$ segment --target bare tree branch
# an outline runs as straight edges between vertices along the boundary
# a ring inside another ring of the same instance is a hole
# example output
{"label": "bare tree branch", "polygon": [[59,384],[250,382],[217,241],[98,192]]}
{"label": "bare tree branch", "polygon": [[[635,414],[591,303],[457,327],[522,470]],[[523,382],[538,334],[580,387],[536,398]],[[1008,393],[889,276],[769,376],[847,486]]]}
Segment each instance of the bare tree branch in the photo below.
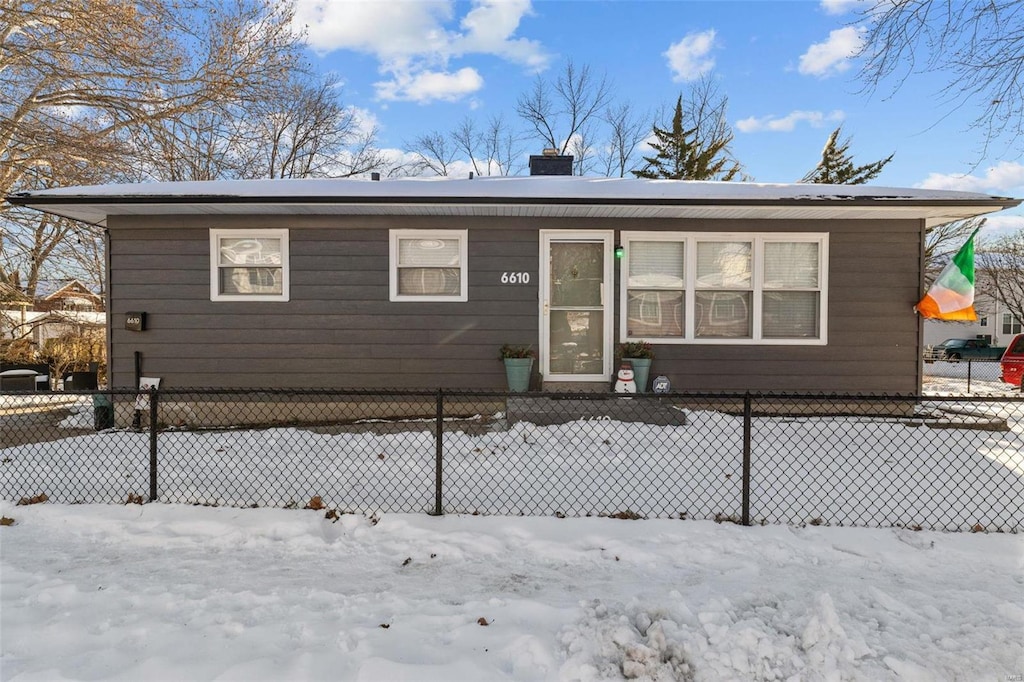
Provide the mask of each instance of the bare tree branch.
{"label": "bare tree branch", "polygon": [[576,136],[584,132],[587,126],[600,117],[611,100],[611,87],[606,78],[595,76],[588,65],[578,67],[571,59],[551,83],[538,75],[531,91],[522,95],[517,99],[516,112],[533,130],[533,136],[548,147],[558,149],[560,154],[565,154]]}
{"label": "bare tree branch", "polygon": [[1001,238],[983,246],[977,253],[983,276],[987,284],[989,295],[1002,303],[1007,311],[1017,319],[1024,321],[1024,230],[1020,230],[1015,233]]}
{"label": "bare tree branch", "polygon": [[604,120],[609,128],[609,141],[600,156],[605,176],[624,178],[627,172],[636,169],[636,153],[642,143],[651,132],[653,121],[649,113],[641,114],[636,112],[629,102],[610,105],[605,111]]}
{"label": "bare tree branch", "polygon": [[860,76],[867,90],[874,91],[884,83],[893,81],[893,92],[907,79],[921,73],[934,72],[946,75],[950,85],[940,93],[950,111],[966,106],[978,111],[972,125],[982,136],[982,158],[995,146],[1020,151],[1024,145],[1024,3],[1014,0],[881,0],[863,12],[868,26],[861,53],[864,58]]}

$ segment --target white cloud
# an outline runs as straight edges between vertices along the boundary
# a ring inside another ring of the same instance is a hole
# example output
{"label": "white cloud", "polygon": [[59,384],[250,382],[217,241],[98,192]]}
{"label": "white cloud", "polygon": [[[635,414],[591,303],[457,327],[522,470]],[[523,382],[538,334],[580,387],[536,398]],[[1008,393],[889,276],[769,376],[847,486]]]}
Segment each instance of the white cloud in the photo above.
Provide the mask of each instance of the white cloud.
{"label": "white cloud", "polygon": [[998,215],[985,216],[986,220],[984,230],[984,236],[989,239],[997,238],[1010,235],[1024,230],[1024,215],[1004,214],[996,214]]}
{"label": "white cloud", "polygon": [[677,82],[695,80],[712,69],[715,63],[714,59],[708,56],[710,52],[715,46],[716,30],[711,29],[701,32],[688,34],[678,42],[671,45],[663,55],[667,58],[669,67],[673,73],[673,81]]}
{"label": "white cloud", "polygon": [[831,31],[828,38],[825,42],[812,44],[808,50],[800,58],[798,70],[801,74],[825,77],[847,70],[850,65],[850,59],[858,53],[863,45],[866,28],[862,27],[846,27]]}
{"label": "white cloud", "polygon": [[368,109],[351,105],[346,108],[351,112],[355,133],[362,135],[366,135],[380,128],[380,122],[376,115]]}
{"label": "white cloud", "polygon": [[474,7],[463,19],[460,25],[467,32],[453,43],[453,49],[460,53],[471,53],[476,52],[496,55],[538,71],[546,67],[550,58],[539,42],[521,38],[513,38],[522,17],[532,13],[531,0],[477,0]]}
{"label": "white cloud", "polygon": [[841,122],[845,117],[845,113],[840,110],[835,110],[826,114],[819,111],[810,111],[796,110],[783,117],[776,117],[768,116],[759,118],[751,117],[737,121],[735,125],[738,130],[743,133],[766,132],[789,132],[795,129],[798,123],[808,123],[811,127],[820,128],[827,122]]}
{"label": "white cloud", "polygon": [[[398,168],[402,170],[395,173],[393,177],[437,177],[435,173],[429,169],[423,167],[418,164],[419,158],[415,153],[395,148],[385,148],[378,151],[384,157],[386,166],[390,168]],[[471,161],[457,160],[448,165],[448,177],[457,178],[468,178],[470,172],[476,172]],[[486,161],[477,160],[482,167],[487,167]],[[492,170],[496,169],[497,165],[493,165]]]}
{"label": "white cloud", "polygon": [[827,14],[834,15],[844,14],[852,10],[863,2],[863,0],[821,0],[821,7]]}
{"label": "white cloud", "polygon": [[442,23],[452,19],[452,4],[447,0],[368,2],[357,0],[334,0],[330,2],[315,0],[297,0],[295,10],[295,22],[305,27],[309,45],[318,52],[325,53],[340,49],[345,49],[374,54],[383,61],[404,58],[412,55],[443,51],[449,41],[442,27]]}
{"label": "white cloud", "polygon": [[953,174],[930,173],[924,181],[916,186],[927,189],[955,190],[979,192],[1012,193],[1018,194],[1024,191],[1024,163],[1003,161],[995,166],[988,167],[983,175]]}
{"label": "white cloud", "polygon": [[483,79],[475,69],[466,66],[453,73],[436,71],[421,71],[414,73],[396,73],[392,80],[375,83],[378,97],[384,100],[401,100],[425,103],[436,100],[449,101],[456,101],[483,88]]}
{"label": "white cloud", "polygon": [[339,50],[351,50],[374,55],[379,60],[381,73],[391,79],[377,84],[382,99],[409,99],[424,102],[432,98],[448,100],[458,99],[480,89],[483,83],[480,73],[471,68],[449,69],[450,60],[474,54],[493,55],[535,71],[546,69],[551,57],[539,42],[516,36],[521,20],[532,12],[531,0],[475,0],[456,26],[450,26],[457,20],[455,0],[391,0],[375,2],[364,0],[296,0],[296,23],[305,28],[309,45],[320,54]]}

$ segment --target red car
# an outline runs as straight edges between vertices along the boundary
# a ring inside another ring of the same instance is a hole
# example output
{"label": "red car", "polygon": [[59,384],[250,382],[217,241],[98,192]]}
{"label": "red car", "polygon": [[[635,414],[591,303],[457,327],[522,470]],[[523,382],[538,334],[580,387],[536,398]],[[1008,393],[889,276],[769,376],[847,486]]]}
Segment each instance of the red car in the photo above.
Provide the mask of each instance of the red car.
{"label": "red car", "polygon": [[1024,375],[1024,334],[1018,334],[1008,346],[1001,359],[1001,381],[1017,386],[1022,386],[1022,375]]}

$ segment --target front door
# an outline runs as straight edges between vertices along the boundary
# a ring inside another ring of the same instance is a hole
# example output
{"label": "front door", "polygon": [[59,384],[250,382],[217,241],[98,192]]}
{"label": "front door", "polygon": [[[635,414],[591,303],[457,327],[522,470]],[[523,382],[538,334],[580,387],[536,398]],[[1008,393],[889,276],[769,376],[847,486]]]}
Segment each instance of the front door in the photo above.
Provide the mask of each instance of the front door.
{"label": "front door", "polygon": [[613,274],[612,250],[613,232],[570,232],[542,231],[541,236],[541,371],[546,382],[609,382],[612,370],[613,312],[611,307]]}

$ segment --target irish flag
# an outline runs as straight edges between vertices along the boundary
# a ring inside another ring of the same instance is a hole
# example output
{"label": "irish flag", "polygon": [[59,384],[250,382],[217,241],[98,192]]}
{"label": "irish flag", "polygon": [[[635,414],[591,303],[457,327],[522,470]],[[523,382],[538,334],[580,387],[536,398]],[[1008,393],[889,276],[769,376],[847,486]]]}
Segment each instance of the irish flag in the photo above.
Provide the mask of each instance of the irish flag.
{"label": "irish flag", "polygon": [[971,236],[933,283],[923,299],[915,306],[915,310],[924,317],[934,319],[956,321],[975,321],[977,317],[974,307],[974,285],[975,281],[973,240],[978,230],[976,229]]}

